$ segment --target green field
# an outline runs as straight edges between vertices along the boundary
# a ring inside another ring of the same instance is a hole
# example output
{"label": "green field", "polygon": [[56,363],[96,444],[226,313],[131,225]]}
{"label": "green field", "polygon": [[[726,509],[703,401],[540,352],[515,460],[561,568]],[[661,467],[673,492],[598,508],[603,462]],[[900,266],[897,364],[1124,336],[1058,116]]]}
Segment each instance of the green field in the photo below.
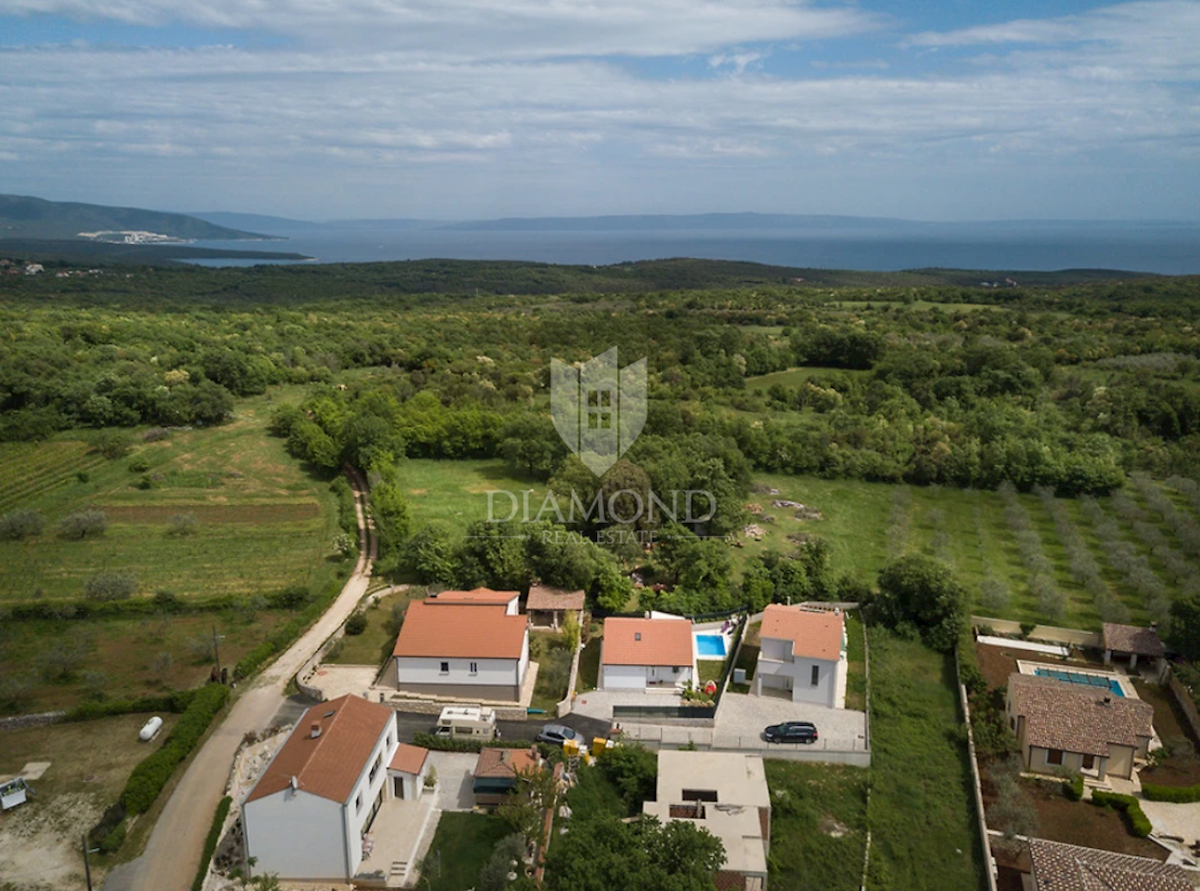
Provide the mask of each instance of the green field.
{"label": "green field", "polygon": [[776,891],[857,891],[860,887],[866,838],[868,772],[862,768],[784,761],[766,760],[764,764],[772,801],[768,886]]}
{"label": "green field", "polygon": [[423,862],[424,872],[419,881],[419,887],[435,891],[459,891],[475,887],[480,871],[498,842],[512,831],[500,817],[469,813],[446,812],[441,816],[428,854]]}
{"label": "green field", "polygon": [[[546,491],[546,484],[515,476],[503,460],[457,460],[409,459],[401,463],[399,470],[400,481],[409,500],[414,526],[440,521],[458,532],[470,522],[488,519],[489,490],[515,493],[517,513],[512,519],[521,519],[525,494],[529,492],[530,515],[535,516]],[[493,497],[495,520],[505,520],[514,508],[513,502],[505,495],[497,495]]]}
{"label": "green field", "polygon": [[956,698],[953,662],[916,642],[901,640],[885,630],[873,628],[869,632],[871,671],[871,794],[867,821],[872,834],[867,888],[883,891],[900,888],[913,891],[968,891],[985,887],[980,842],[971,805],[968,755]]}
{"label": "green field", "polygon": [[826,376],[830,374],[846,375],[851,377],[867,375],[864,371],[819,367],[797,367],[782,371],[746,378],[745,387],[747,391],[761,390],[765,391],[776,384],[788,387],[797,387],[818,376]]}
{"label": "green field", "polygon": [[[83,441],[66,439],[37,445],[0,443],[0,494],[5,510],[34,509],[47,517],[45,532],[21,542],[0,542],[0,600],[81,599],[85,580],[99,572],[135,574],[140,596],[166,590],[184,598],[225,594],[252,595],[299,584],[316,589],[327,583],[337,568],[325,561],[337,528],[327,481],[310,476],[284,450],[284,441],[268,436],[264,428],[278,396],[243,401],[233,422],[217,428],[175,430],[164,440],[136,443],[126,457],[106,461]],[[110,520],[106,533],[79,541],[66,540],[57,533],[60,519],[88,507],[104,511]],[[179,514],[195,516],[194,533],[170,535],[171,519]],[[144,472],[129,470],[143,460],[150,468]]]}

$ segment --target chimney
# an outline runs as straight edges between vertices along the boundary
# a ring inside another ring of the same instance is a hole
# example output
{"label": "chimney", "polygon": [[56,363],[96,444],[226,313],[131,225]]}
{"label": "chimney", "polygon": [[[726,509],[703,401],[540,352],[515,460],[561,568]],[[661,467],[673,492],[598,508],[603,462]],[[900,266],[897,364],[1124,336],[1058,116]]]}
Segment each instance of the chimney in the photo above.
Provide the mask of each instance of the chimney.
{"label": "chimney", "polygon": [[314,722],[311,724],[310,739],[317,739],[321,734],[321,726],[319,722]]}

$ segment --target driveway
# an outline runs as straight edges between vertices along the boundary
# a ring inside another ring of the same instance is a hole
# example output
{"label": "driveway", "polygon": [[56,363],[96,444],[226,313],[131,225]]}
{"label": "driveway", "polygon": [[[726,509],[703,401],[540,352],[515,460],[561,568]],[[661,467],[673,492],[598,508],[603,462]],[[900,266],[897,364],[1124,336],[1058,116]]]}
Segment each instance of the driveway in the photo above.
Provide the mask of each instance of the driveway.
{"label": "driveway", "polygon": [[786,721],[809,721],[817,726],[820,740],[812,747],[840,751],[865,751],[866,715],[861,711],[836,709],[818,705],[792,702],[782,699],[726,692],[722,698],[717,712],[713,734],[713,745],[718,748],[759,748],[768,745],[760,739],[762,731],[766,726]]}
{"label": "driveway", "polygon": [[473,753],[459,753],[430,751],[429,758],[437,773],[438,784],[436,808],[443,811],[470,811],[474,804],[472,788],[473,782],[473,773],[479,756]]}
{"label": "driveway", "polygon": [[359,562],[336,601],[304,635],[251,682],[250,690],[243,686],[232,708],[196,753],[157,820],[142,856],[112,871],[105,882],[105,891],[188,891],[196,874],[211,819],[224,792],[236,750],[247,732],[265,730],[288,701],[283,693],[290,679],[348,617],[366,592],[378,543],[367,521],[364,509],[365,482],[356,473],[348,475],[354,492],[360,539]]}

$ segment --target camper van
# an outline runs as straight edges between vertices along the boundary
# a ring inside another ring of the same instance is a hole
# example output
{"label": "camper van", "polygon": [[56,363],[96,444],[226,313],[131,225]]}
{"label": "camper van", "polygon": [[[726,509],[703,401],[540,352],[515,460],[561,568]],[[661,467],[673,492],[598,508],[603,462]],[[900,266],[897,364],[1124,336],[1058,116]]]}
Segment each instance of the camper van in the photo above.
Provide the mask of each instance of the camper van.
{"label": "camper van", "polygon": [[494,710],[475,707],[445,707],[441,712],[434,731],[435,735],[457,739],[475,738],[482,739],[491,739],[498,736]]}

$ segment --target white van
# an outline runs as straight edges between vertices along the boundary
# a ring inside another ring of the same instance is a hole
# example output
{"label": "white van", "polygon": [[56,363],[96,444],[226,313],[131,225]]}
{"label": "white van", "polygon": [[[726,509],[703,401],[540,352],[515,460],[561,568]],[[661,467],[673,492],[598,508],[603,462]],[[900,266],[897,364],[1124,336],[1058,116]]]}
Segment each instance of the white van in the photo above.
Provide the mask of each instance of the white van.
{"label": "white van", "polygon": [[498,736],[494,710],[475,707],[444,707],[439,717],[433,734],[439,736],[460,739],[471,738],[492,739]]}

